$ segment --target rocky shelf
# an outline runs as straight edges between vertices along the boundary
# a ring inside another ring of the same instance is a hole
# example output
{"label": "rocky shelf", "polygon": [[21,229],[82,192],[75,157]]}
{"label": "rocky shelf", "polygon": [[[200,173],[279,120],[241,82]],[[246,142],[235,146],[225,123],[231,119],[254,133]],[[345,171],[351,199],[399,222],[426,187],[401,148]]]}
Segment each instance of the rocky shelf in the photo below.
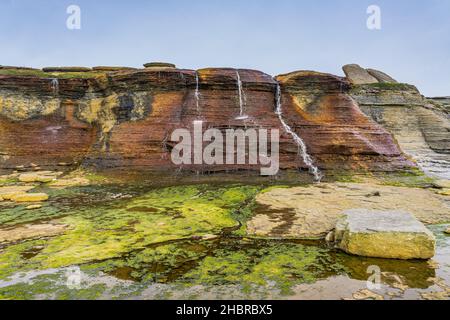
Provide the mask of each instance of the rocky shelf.
{"label": "rocky shelf", "polygon": [[[62,67],[39,70],[28,68],[0,67],[0,170],[7,170],[37,162],[43,168],[50,168],[62,163],[75,163],[106,170],[114,169],[163,171],[175,169],[168,155],[175,142],[170,141],[170,133],[176,128],[192,128],[192,122],[200,117],[205,123],[205,127],[225,128],[277,128],[282,134],[280,144],[281,169],[308,169],[298,154],[298,148],[291,136],[286,133],[275,112],[276,88],[280,85],[285,120],[297,135],[301,136],[316,164],[323,170],[399,171],[429,163],[430,155],[438,155],[439,161],[424,169],[437,174],[448,172],[450,145],[449,117],[440,101],[425,99],[414,86],[399,83],[383,72],[372,69],[364,69],[356,65],[344,66],[346,77],[311,71],[298,71],[276,77],[254,70],[223,68],[211,68],[196,70],[177,69],[174,65],[163,63],[149,63],[144,70],[124,67],[66,68]],[[218,171],[259,169],[257,166],[235,165],[231,168],[218,165],[207,169],[193,165],[184,169]],[[239,119],[240,106],[237,74],[245,96],[246,119]],[[196,88],[201,99],[197,101]]]}

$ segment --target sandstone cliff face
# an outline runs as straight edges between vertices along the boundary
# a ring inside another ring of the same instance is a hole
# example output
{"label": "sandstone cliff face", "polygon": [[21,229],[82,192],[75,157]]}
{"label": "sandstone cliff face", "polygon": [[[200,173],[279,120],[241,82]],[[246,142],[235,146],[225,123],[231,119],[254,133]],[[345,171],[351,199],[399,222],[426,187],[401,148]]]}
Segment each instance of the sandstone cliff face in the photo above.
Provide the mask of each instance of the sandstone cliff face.
{"label": "sandstone cliff face", "polygon": [[414,159],[425,172],[441,178],[450,178],[450,123],[448,114],[444,108],[437,106],[430,101],[424,98],[414,86],[403,84],[367,84],[352,87],[351,94],[359,104],[361,108],[365,113],[392,133],[403,151]]}
{"label": "sandstone cliff face", "polygon": [[385,170],[390,167],[397,168],[408,163],[404,157],[389,133],[376,124],[362,113],[357,103],[349,94],[350,85],[346,79],[328,74],[306,71],[302,71],[276,77],[286,92],[283,103],[286,111],[286,116],[292,125],[308,143],[310,151],[324,167],[352,169]]}
{"label": "sandstone cliff face", "polygon": [[[200,97],[198,107],[195,92],[196,85],[196,71],[170,68],[149,68],[139,70],[125,69],[117,71],[96,73],[57,79],[41,75],[0,75],[0,171],[34,163],[42,167],[52,167],[62,162],[75,163],[102,169],[163,170],[181,169],[172,163],[169,153],[176,142],[169,139],[172,131],[178,128],[192,129],[194,120],[202,119],[204,129],[212,127],[222,130],[230,128],[256,128],[279,129],[282,135],[280,143],[280,159],[282,168],[306,168],[298,154],[298,147],[290,135],[285,133],[275,112],[275,95],[277,83],[272,77],[259,71],[227,69],[202,69],[197,72]],[[326,74],[302,71],[276,77],[281,86],[284,117],[291,127],[303,138],[310,154],[321,169],[357,169],[391,171],[414,165],[404,157],[389,133],[379,125],[362,113],[357,103],[350,94],[350,85],[346,79]],[[209,171],[257,169],[248,165],[222,166],[192,166],[182,169]],[[239,119],[240,110],[236,71],[238,71],[243,84],[244,98],[244,111],[248,118]]]}

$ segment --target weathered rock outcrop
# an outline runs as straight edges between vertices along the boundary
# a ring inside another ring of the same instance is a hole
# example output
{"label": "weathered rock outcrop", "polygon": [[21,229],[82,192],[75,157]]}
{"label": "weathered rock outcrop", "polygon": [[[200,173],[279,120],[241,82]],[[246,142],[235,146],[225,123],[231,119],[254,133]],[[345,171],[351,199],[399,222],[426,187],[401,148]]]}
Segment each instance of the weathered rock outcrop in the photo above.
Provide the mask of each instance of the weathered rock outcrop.
{"label": "weathered rock outcrop", "polygon": [[351,90],[351,95],[358,103],[362,111],[393,134],[403,151],[414,159],[425,172],[441,178],[450,179],[450,120],[445,108],[439,108],[421,95],[417,88],[411,85],[396,83],[380,83],[376,84],[354,85]]}
{"label": "weathered rock outcrop", "polygon": [[367,71],[370,75],[374,77],[381,83],[397,83],[397,81],[390,76],[383,72],[378,70],[372,69],[367,69]]}
{"label": "weathered rock outcrop", "polygon": [[318,159],[322,166],[333,168],[339,167],[345,169],[360,169],[364,167],[380,170],[387,167],[385,163],[391,163],[387,166],[398,167],[407,163],[390,134],[364,115],[356,102],[349,94],[350,85],[345,79],[332,75],[309,71],[301,71],[279,76],[275,78],[282,84],[285,94],[282,102],[285,107],[285,116],[293,128],[307,141],[310,152]]}
{"label": "weathered rock outcrop", "polygon": [[378,83],[379,81],[365,69],[356,64],[355,64],[344,65],[343,70],[347,78],[350,82],[351,83],[355,85],[365,84]]}
{"label": "weathered rock outcrop", "polygon": [[406,260],[411,259],[429,259],[433,257],[435,253],[435,237],[425,226],[414,218],[411,214],[404,212],[381,211],[359,210],[352,210],[345,213],[342,218],[338,221],[334,234],[334,240],[339,248],[351,254],[370,257],[402,259]]}
{"label": "weathered rock outcrop", "polygon": [[436,106],[441,109],[448,114],[450,114],[450,97],[435,97],[431,98],[428,98],[428,101]]}
{"label": "weathered rock outcrop", "polygon": [[[176,142],[169,139],[175,128],[186,128],[192,130],[194,120],[203,119],[205,129],[213,127],[222,130],[229,128],[278,128],[282,134],[280,145],[280,160],[282,169],[306,167],[298,155],[298,148],[290,136],[285,133],[275,112],[275,95],[277,82],[267,74],[255,70],[215,69],[189,70],[170,68],[151,68],[131,70],[81,72],[79,77],[72,73],[46,74],[42,71],[16,74],[0,74],[0,169],[10,169],[33,162],[43,168],[55,166],[59,163],[78,163],[103,169],[170,170],[178,167],[171,163],[170,152]],[[350,95],[350,85],[346,79],[327,74],[305,71],[301,71],[276,77],[281,86],[284,117],[289,124],[304,140],[312,157],[322,169],[357,169],[391,171],[413,166],[404,156],[389,133],[361,112],[357,102]],[[224,170],[255,169],[260,167],[245,165],[204,167],[191,165],[182,169],[213,171]],[[244,107],[247,118],[238,119],[240,110],[236,70],[242,80],[245,98]],[[197,75],[200,100],[198,109],[195,93]]]}

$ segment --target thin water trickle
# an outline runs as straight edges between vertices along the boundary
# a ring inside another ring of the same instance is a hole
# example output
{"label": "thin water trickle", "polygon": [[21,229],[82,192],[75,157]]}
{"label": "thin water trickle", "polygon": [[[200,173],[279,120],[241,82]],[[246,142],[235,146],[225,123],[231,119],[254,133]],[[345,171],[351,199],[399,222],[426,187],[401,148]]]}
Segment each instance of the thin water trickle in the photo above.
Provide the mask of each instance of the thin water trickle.
{"label": "thin water trickle", "polygon": [[245,111],[246,99],[240,75],[238,70],[236,70],[237,83],[239,100],[240,112],[240,113],[238,117],[236,117],[236,120],[244,120],[248,118],[248,116],[244,114]]}
{"label": "thin water trickle", "polygon": [[315,166],[312,157],[308,154],[306,146],[304,142],[297,133],[295,133],[292,129],[286,122],[283,118],[282,107],[282,99],[281,88],[279,84],[277,84],[276,95],[276,113],[284,129],[287,133],[291,135],[296,144],[298,145],[300,153],[302,157],[303,161],[308,168],[311,173],[313,174],[316,181],[320,182],[323,177],[323,175],[319,170],[317,166]]}
{"label": "thin water trickle", "polygon": [[196,108],[197,116],[201,115],[200,114],[200,99],[199,82],[199,76],[197,71],[195,72],[196,84],[195,94],[196,104]]}
{"label": "thin water trickle", "polygon": [[53,78],[52,80],[51,78],[51,83],[52,89],[54,94],[57,94],[59,91],[59,82],[57,78]]}

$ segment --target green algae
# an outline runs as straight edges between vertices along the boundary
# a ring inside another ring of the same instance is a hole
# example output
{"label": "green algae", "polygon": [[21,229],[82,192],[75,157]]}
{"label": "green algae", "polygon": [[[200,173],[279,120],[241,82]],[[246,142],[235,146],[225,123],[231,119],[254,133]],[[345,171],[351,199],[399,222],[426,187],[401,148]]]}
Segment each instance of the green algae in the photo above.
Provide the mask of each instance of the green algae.
{"label": "green algae", "polygon": [[[169,290],[180,290],[194,286],[209,288],[217,286],[239,286],[244,294],[251,294],[255,289],[266,288],[277,291],[282,295],[287,295],[295,285],[314,282],[327,276],[344,272],[343,266],[337,263],[327,248],[296,243],[261,241],[248,241],[237,239],[224,239],[213,242],[203,241],[199,242],[191,241],[167,244],[136,251],[121,258],[86,264],[81,266],[82,273],[95,280],[98,274],[106,273],[122,280],[128,280],[126,284],[119,281],[108,288],[101,286],[102,281],[92,281],[90,286],[85,283],[77,290],[67,288],[63,270],[55,274],[38,275],[27,283],[18,283],[0,289],[0,299],[33,299],[40,297],[59,299],[94,299],[108,296],[122,298],[139,295],[147,288],[156,282],[170,285]],[[161,299],[169,297],[171,292],[161,293]]]}
{"label": "green algae", "polygon": [[[344,275],[365,282],[368,276],[367,271],[369,266],[379,266],[382,271],[382,282],[391,286],[401,281],[411,288],[427,289],[432,285],[429,279],[435,277],[435,270],[424,261],[402,261],[351,256],[332,249],[319,242],[303,242],[243,239],[239,238],[222,237],[212,241],[196,240],[177,241],[149,247],[131,252],[119,258],[85,264],[80,266],[83,273],[83,283],[79,289],[71,289],[67,287],[63,269],[56,274],[39,275],[26,283],[18,283],[0,288],[0,299],[33,299],[40,298],[63,299],[122,299],[145,296],[147,289],[157,299],[168,299],[178,292],[184,292],[194,299],[201,292],[206,292],[214,288],[239,292],[239,296],[251,298],[276,296],[284,297],[294,293],[296,285],[309,284],[338,275]],[[101,277],[105,273],[122,280],[111,282]],[[441,233],[446,226],[431,226],[435,233]],[[153,286],[156,284],[165,284],[166,286]],[[192,292],[188,288],[197,288]]]}
{"label": "green algae", "polygon": [[433,185],[435,179],[427,176],[421,171],[417,169],[417,170],[408,171],[404,172],[399,172],[387,174],[379,175],[374,176],[379,180],[381,184],[389,186],[401,187],[418,188],[428,188]]}
{"label": "green algae", "polygon": [[[171,241],[221,234],[224,230],[238,228],[242,205],[250,201],[258,191],[258,187],[250,186],[211,187],[206,185],[184,186],[156,189],[130,199],[116,199],[103,196],[105,202],[94,205],[89,201],[81,201],[76,196],[83,188],[72,194],[65,195],[75,201],[67,205],[62,193],[52,205],[29,213],[20,208],[14,208],[5,215],[9,220],[3,220],[11,225],[30,221],[32,214],[36,221],[52,218],[56,222],[69,226],[64,234],[46,239],[44,247],[37,255],[25,260],[15,259],[0,265],[0,274],[2,279],[14,270],[18,271],[27,270],[28,264],[41,269],[56,268],[105,260],[120,257],[132,251],[144,249],[150,245]],[[23,244],[13,244],[3,249],[2,256],[21,253]]]}
{"label": "green algae", "polygon": [[244,292],[250,292],[254,287],[274,285],[283,294],[289,294],[293,286],[304,283],[311,283],[330,274],[336,274],[344,271],[343,267],[331,260],[327,250],[318,246],[309,246],[297,243],[268,242],[264,242],[238,243],[219,249],[212,255],[207,257],[195,268],[183,276],[180,281],[192,284],[211,285],[225,285],[236,284],[241,286]]}
{"label": "green algae", "polygon": [[27,256],[26,254],[36,248],[40,248],[45,244],[45,240],[32,240],[34,241],[29,241],[10,246],[6,248],[0,249],[0,279],[4,279],[18,272],[24,272],[40,268],[40,264],[33,262],[26,258]]}
{"label": "green algae", "polygon": [[85,265],[82,266],[82,270],[86,272],[91,271],[100,271],[111,275],[119,279],[135,281],[166,283],[175,281],[186,272],[197,265],[197,262],[207,256],[212,251],[214,246],[210,243],[197,241],[180,241],[182,242],[170,243],[147,248],[130,253],[123,257]]}
{"label": "green algae", "polygon": [[[200,286],[207,288],[226,286],[238,288],[249,297],[255,297],[255,290],[277,290],[282,295],[289,295],[296,285],[311,283],[337,274],[347,274],[354,279],[367,280],[367,265],[379,265],[385,271],[403,275],[408,285],[414,288],[426,288],[430,283],[426,280],[436,274],[425,262],[403,262],[353,257],[333,250],[317,242],[272,241],[240,238],[247,220],[253,213],[255,195],[271,189],[263,186],[231,185],[226,186],[208,185],[193,185],[151,189],[143,187],[130,188],[122,185],[71,187],[63,190],[47,190],[52,196],[42,209],[27,211],[15,207],[16,216],[8,211],[0,213],[0,219],[9,214],[9,226],[25,222],[52,219],[68,225],[68,230],[64,234],[44,239],[27,240],[0,248],[0,282],[20,273],[79,265],[83,273],[92,275],[89,284],[78,290],[67,288],[63,273],[37,276],[31,281],[9,285],[0,289],[0,299],[79,299],[124,298],[141,295],[150,286],[156,283],[169,285],[166,291],[159,293],[158,298],[165,299],[178,289]],[[126,280],[126,284],[118,282],[110,289],[92,279],[100,274],[107,274],[117,279]],[[442,232],[443,226],[434,231],[440,232],[442,238],[446,239]]]}
{"label": "green algae", "polygon": [[31,210],[27,210],[25,205],[10,204],[6,205],[0,207],[0,224],[5,227],[5,226],[9,227],[22,224],[33,222],[48,220],[61,216],[61,212],[56,208],[52,207],[46,203],[42,203],[42,208]]}

